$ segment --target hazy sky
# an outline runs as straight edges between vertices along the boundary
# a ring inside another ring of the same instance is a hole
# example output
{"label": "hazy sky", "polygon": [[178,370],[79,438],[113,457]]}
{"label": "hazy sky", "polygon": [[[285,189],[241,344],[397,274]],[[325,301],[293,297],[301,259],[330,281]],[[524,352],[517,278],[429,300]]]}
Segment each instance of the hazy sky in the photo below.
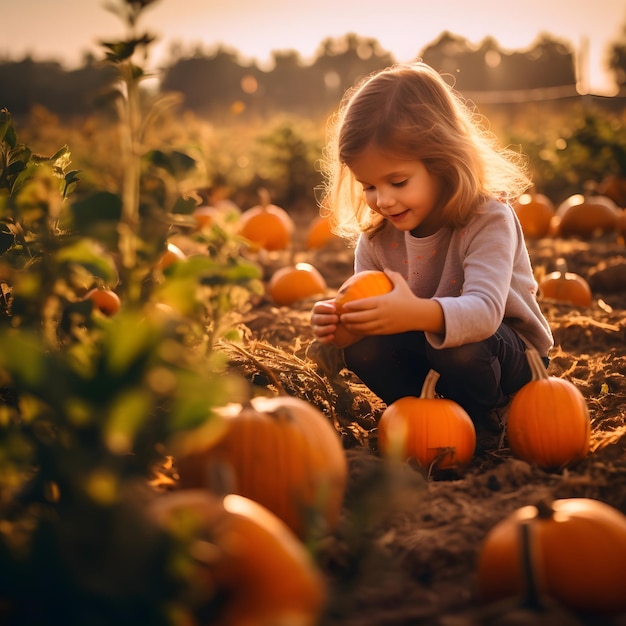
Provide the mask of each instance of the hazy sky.
{"label": "hazy sky", "polygon": [[[518,50],[530,46],[542,32],[563,40],[577,50],[587,48],[589,53],[583,69],[593,92],[606,91],[613,83],[603,73],[608,46],[623,36],[626,19],[626,2],[622,0],[526,0],[514,3],[500,0],[162,0],[146,10],[140,26],[158,35],[159,43],[153,47],[152,63],[167,59],[171,43],[180,42],[185,50],[192,50],[198,43],[209,53],[220,43],[241,53],[243,59],[256,59],[260,64],[269,61],[272,50],[297,50],[305,60],[313,56],[325,37],[340,37],[350,32],[375,39],[399,61],[411,61],[424,46],[431,43],[445,30],[477,44],[486,36],[493,36],[503,48]],[[70,67],[78,65],[86,51],[101,55],[97,40],[122,37],[126,32],[120,20],[104,8],[104,0],[0,0],[0,13],[3,23],[0,38],[0,59],[22,59],[27,53],[37,60],[58,60]]]}

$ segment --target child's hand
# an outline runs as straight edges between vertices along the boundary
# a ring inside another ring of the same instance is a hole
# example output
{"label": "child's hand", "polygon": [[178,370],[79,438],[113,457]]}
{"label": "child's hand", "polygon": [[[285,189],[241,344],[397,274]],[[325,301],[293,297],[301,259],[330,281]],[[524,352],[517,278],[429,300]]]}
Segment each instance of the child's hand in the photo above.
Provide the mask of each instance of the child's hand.
{"label": "child's hand", "polygon": [[362,335],[372,335],[393,334],[416,330],[423,330],[430,329],[430,320],[423,324],[426,320],[424,315],[434,304],[439,310],[439,305],[434,302],[418,298],[413,294],[404,278],[397,272],[386,270],[385,272],[394,284],[393,290],[387,294],[369,297],[344,304],[340,322],[350,332]]}
{"label": "child's hand", "polygon": [[319,341],[323,343],[329,343],[334,337],[334,333],[339,322],[339,318],[336,312],[335,301],[331,299],[316,302],[313,306],[311,316],[311,326],[314,334]]}
{"label": "child's hand", "polygon": [[336,307],[334,299],[315,302],[313,306],[311,317],[311,326],[314,334],[319,342],[324,343],[332,343],[341,348],[351,344],[361,338],[361,336],[347,331],[339,322],[339,317],[336,312]]}

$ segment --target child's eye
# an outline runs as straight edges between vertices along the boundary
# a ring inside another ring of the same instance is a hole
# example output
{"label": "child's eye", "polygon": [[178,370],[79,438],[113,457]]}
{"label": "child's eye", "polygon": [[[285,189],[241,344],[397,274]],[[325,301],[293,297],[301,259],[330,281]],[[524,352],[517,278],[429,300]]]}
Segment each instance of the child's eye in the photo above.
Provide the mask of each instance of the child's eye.
{"label": "child's eye", "polygon": [[408,181],[407,179],[401,181],[390,183],[395,187],[402,187],[406,185]]}

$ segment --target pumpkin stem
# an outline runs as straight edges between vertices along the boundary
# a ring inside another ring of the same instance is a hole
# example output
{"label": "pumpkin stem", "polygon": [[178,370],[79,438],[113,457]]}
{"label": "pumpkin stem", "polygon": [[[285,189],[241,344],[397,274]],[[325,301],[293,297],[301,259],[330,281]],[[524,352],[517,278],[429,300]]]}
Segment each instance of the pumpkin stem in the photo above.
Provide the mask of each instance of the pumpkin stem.
{"label": "pumpkin stem", "polygon": [[260,204],[263,209],[265,209],[269,206],[270,202],[270,195],[267,189],[262,187],[258,189],[258,195],[260,200]]}
{"label": "pumpkin stem", "polygon": [[543,520],[552,518],[554,511],[551,499],[545,498],[538,501],[535,505],[537,512],[537,518]]}
{"label": "pumpkin stem", "polygon": [[544,603],[542,602],[540,589],[538,583],[538,574],[536,564],[536,556],[533,533],[534,533],[533,520],[526,520],[519,524],[521,559],[523,586],[521,602],[522,607],[534,611],[540,611],[545,609]]}
{"label": "pumpkin stem", "polygon": [[558,258],[557,258],[555,263],[556,269],[561,275],[564,278],[568,270],[567,263],[565,259],[566,258],[560,257]]}
{"label": "pumpkin stem", "polygon": [[532,374],[532,380],[534,381],[548,379],[549,377],[545,365],[538,352],[533,347],[526,347],[526,354],[527,358]]}
{"label": "pumpkin stem", "polygon": [[440,376],[438,372],[432,369],[428,373],[424,381],[422,388],[421,393],[419,397],[422,399],[432,399],[436,397],[435,390],[436,384]]}

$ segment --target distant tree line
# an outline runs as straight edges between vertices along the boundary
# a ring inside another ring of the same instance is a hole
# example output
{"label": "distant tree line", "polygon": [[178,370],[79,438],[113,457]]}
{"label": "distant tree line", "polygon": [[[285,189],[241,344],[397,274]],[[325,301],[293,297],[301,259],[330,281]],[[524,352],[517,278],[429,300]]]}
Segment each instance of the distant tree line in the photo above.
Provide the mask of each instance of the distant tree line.
{"label": "distant tree line", "polygon": [[[382,49],[377,40],[348,34],[341,38],[327,38],[321,44],[313,61],[307,65],[296,51],[275,51],[271,69],[263,70],[255,63],[243,64],[237,53],[221,48],[211,54],[196,52],[192,55],[173,58],[161,73],[160,91],[181,93],[182,107],[203,116],[226,110],[263,115],[285,112],[306,115],[324,114],[334,107],[345,90],[359,78],[395,62],[393,55]],[[477,47],[464,38],[445,32],[416,56],[440,71],[450,74],[459,92],[485,93],[560,88],[575,94],[576,74],[575,54],[568,44],[544,33],[530,49],[522,51],[504,51],[492,37],[485,38]],[[56,62],[35,62],[29,58],[0,62],[0,107],[7,107],[15,117],[26,116],[35,104],[42,105],[63,119],[91,113],[105,95],[113,78],[112,70],[89,56],[81,68],[69,72]],[[619,87],[626,87],[626,26],[621,40],[613,44],[609,56],[610,69]]]}

